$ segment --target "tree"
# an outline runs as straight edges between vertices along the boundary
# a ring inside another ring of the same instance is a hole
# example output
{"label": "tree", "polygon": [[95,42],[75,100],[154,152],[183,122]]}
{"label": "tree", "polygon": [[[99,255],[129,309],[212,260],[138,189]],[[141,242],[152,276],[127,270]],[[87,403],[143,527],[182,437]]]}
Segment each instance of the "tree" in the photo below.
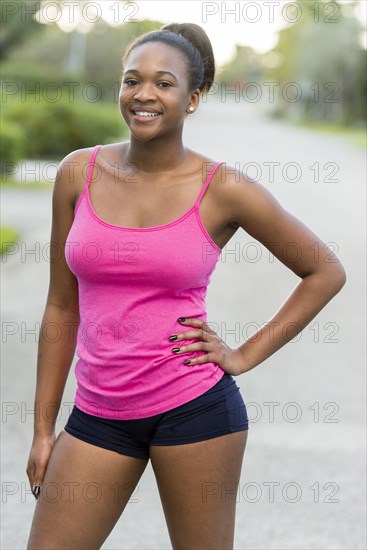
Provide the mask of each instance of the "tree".
{"label": "tree", "polygon": [[261,78],[264,68],[261,63],[261,56],[254,51],[251,47],[236,45],[236,53],[233,59],[221,67],[220,71],[218,73],[218,80],[228,83],[230,85],[239,82],[243,83],[257,81]]}
{"label": "tree", "polygon": [[11,1],[1,1],[0,6],[1,27],[0,36],[0,60],[6,59],[13,48],[17,47],[28,39],[37,32],[42,32],[43,28],[34,18],[35,13],[39,10],[40,5],[40,1],[34,1],[22,2],[18,0],[17,2]]}
{"label": "tree", "polygon": [[291,82],[295,82],[302,90],[302,99],[297,105],[285,100],[281,93],[279,97],[278,109],[285,112],[303,107],[303,114],[313,118],[348,123],[355,121],[363,117],[362,77],[365,60],[365,53],[358,41],[363,28],[353,12],[355,3],[343,7],[338,1],[324,3],[322,0],[296,0],[302,16],[299,20],[280,31],[278,43],[273,50],[279,56],[281,63],[270,73],[282,89]]}

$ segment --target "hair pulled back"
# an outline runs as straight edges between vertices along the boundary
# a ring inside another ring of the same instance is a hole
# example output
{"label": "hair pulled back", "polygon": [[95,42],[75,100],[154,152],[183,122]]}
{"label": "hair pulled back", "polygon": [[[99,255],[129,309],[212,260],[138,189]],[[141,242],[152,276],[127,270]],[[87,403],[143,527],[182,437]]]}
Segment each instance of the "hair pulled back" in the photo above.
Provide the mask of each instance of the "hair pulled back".
{"label": "hair pulled back", "polygon": [[165,25],[160,30],[151,31],[140,36],[133,40],[128,47],[123,57],[123,64],[124,66],[132,50],[139,46],[149,42],[162,42],[181,51],[185,55],[189,79],[189,86],[190,90],[199,89],[202,95],[208,93],[213,83],[215,74],[215,61],[211,43],[206,33],[200,26],[193,23],[174,23]]}

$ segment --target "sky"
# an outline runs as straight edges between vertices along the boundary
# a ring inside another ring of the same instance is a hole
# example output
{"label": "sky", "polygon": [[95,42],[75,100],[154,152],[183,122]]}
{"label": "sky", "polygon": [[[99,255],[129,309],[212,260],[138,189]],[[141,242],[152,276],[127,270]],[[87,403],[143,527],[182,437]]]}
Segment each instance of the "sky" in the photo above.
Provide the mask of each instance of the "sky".
{"label": "sky", "polygon": [[[178,0],[171,1],[137,0],[124,5],[112,0],[84,1],[84,11],[78,21],[78,12],[71,7],[78,2],[63,2],[66,6],[64,13],[57,13],[54,3],[46,0],[39,19],[42,22],[56,22],[64,32],[71,32],[76,26],[80,32],[89,32],[92,28],[92,22],[102,18],[112,25],[134,20],[153,19],[163,23],[180,22],[191,22],[202,26],[212,42],[216,63],[221,65],[233,58],[236,50],[236,44],[252,47],[257,52],[264,53],[270,50],[276,44],[278,31],[288,25],[293,18],[302,17],[302,11],[295,14],[286,7],[290,0],[260,0],[228,1]],[[337,13],[333,13],[331,1],[318,13],[314,12],[314,18],[318,16],[321,21],[326,19],[332,24],[337,24]],[[367,17],[367,1],[359,0],[356,15],[366,27]],[[340,0],[344,10],[352,0]],[[366,33],[362,33],[361,44],[366,48]]]}

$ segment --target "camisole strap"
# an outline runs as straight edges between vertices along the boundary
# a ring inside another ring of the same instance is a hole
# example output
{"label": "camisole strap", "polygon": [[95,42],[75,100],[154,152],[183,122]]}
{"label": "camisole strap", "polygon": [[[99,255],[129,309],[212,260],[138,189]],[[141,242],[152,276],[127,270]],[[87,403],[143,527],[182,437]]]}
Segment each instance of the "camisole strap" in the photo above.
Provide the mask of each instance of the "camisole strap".
{"label": "camisole strap", "polygon": [[98,146],[95,146],[90,157],[86,181],[83,189],[74,207],[74,214],[75,214],[79,207],[82,201],[86,197],[88,188],[91,180],[91,175],[92,177],[94,163],[96,155],[101,145],[96,145]]}
{"label": "camisole strap", "polygon": [[94,164],[95,158],[101,146],[102,145],[96,145],[93,150],[90,158],[87,175],[86,183],[85,187],[88,188],[90,184],[91,178],[93,171]]}
{"label": "camisole strap", "polygon": [[221,164],[224,164],[224,161],[216,163],[208,175],[204,184],[196,201],[195,205],[198,206],[203,196],[211,181],[213,176],[217,169]]}

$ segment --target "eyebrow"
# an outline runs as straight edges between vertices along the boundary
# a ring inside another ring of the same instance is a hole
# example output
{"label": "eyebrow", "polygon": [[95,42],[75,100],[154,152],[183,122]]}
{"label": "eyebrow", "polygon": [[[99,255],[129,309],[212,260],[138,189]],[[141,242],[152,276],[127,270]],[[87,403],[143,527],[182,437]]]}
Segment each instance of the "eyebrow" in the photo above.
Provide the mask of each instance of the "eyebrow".
{"label": "eyebrow", "polygon": [[[167,74],[169,75],[177,81],[178,81],[177,77],[172,73],[170,71],[160,70],[161,71],[156,71],[156,74],[159,75]],[[139,72],[138,70],[130,69],[126,71],[125,74],[130,73],[139,74]]]}

